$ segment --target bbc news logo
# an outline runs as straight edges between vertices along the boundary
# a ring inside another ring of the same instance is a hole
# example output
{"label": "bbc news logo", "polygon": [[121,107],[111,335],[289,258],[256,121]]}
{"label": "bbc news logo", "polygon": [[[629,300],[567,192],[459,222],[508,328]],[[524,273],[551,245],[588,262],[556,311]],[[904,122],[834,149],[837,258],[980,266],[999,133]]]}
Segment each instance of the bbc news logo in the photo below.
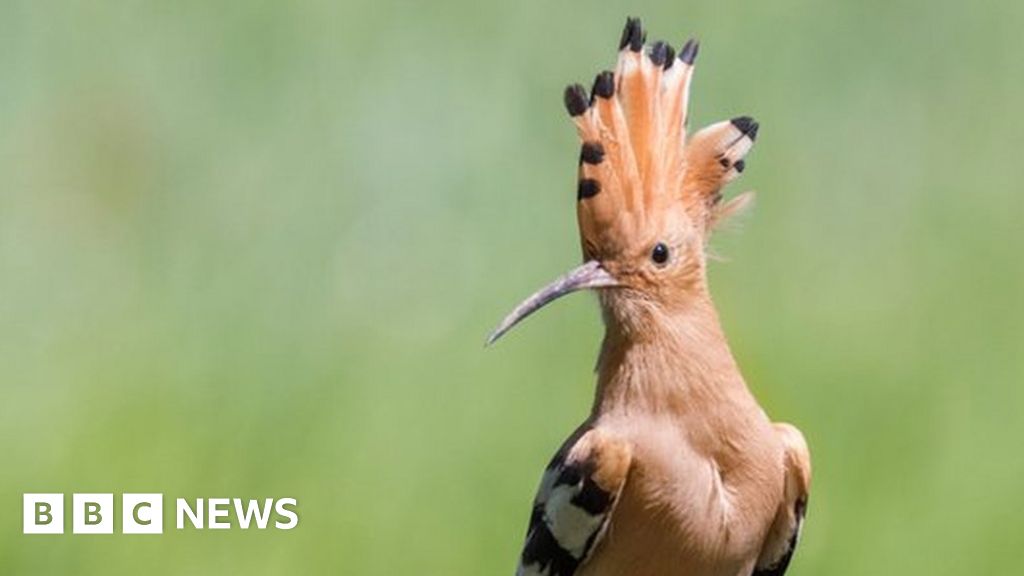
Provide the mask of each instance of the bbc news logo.
{"label": "bbc news logo", "polygon": [[[196,529],[233,529],[232,518],[240,529],[268,529],[290,530],[298,525],[297,501],[293,498],[246,500],[238,498],[200,498],[194,499],[176,498],[175,503],[175,526],[179,531],[189,527]],[[121,534],[162,534],[164,526],[164,496],[158,493],[126,493],[121,495],[120,504]],[[114,495],[102,493],[72,494],[71,505],[72,534],[113,534],[115,513]],[[61,493],[35,493],[23,495],[23,534],[63,534],[65,530],[65,495]]]}

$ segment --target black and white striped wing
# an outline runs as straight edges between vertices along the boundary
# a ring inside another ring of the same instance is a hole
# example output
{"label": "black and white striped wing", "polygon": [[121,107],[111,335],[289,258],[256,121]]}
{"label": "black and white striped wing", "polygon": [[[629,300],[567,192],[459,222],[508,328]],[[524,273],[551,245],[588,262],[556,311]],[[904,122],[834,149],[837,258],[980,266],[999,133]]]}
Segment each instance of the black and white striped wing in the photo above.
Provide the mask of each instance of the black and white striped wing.
{"label": "black and white striped wing", "polygon": [[532,510],[525,543],[516,574],[520,576],[572,576],[588,557],[606,529],[613,509],[624,483],[629,464],[629,451],[624,445],[610,441],[593,429],[582,434],[578,432],[572,436],[553,458],[544,473]]}
{"label": "black and white striped wing", "polygon": [[806,514],[810,488],[811,472],[810,456],[806,441],[800,431],[789,423],[776,423],[775,427],[785,448],[786,481],[784,502],[780,510],[781,515],[777,520],[781,530],[772,529],[775,534],[768,541],[751,576],[782,576],[786,573],[799,541],[801,531]]}
{"label": "black and white striped wing", "polygon": [[795,504],[794,509],[794,515],[795,523],[788,538],[786,547],[779,558],[767,566],[759,566],[754,569],[752,576],[784,576],[788,569],[791,560],[798,544],[803,522],[806,514],[806,496],[802,496]]}

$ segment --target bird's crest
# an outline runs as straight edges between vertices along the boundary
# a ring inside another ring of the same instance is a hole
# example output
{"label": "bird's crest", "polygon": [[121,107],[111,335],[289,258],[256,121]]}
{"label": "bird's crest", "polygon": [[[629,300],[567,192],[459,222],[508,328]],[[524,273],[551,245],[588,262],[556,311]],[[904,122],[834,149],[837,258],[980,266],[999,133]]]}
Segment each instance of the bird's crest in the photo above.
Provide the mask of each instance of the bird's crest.
{"label": "bird's crest", "polygon": [[744,159],[757,136],[758,124],[746,115],[714,124],[687,137],[687,113],[691,79],[699,46],[697,40],[688,40],[678,52],[662,40],[646,46],[646,34],[638,18],[629,18],[623,31],[615,71],[603,71],[596,76],[590,94],[579,83],[566,88],[565,105],[573,119],[582,142],[578,187],[578,218],[585,259],[596,258],[609,251],[620,249],[670,206],[678,202],[696,230],[705,237],[718,221],[742,208],[752,196],[748,193],[722,204],[721,188],[744,170]]}
{"label": "bird's crest", "polygon": [[707,236],[717,223],[749,203],[750,192],[723,204],[721,188],[744,170],[744,159],[757,136],[758,124],[746,115],[713,124],[688,138],[687,117],[690,84],[699,47],[695,40],[687,41],[677,54],[663,41],[645,45],[646,35],[638,19],[628,18],[622,36],[616,69],[599,73],[589,94],[580,84],[567,87],[564,100],[582,141],[579,168],[577,213],[585,263],[531,295],[507,315],[487,340],[490,344],[524,318],[554,300],[572,292],[585,289],[602,290],[602,303],[617,302],[618,320],[641,318],[622,305],[642,294],[642,300],[677,306],[698,296],[706,287]]}

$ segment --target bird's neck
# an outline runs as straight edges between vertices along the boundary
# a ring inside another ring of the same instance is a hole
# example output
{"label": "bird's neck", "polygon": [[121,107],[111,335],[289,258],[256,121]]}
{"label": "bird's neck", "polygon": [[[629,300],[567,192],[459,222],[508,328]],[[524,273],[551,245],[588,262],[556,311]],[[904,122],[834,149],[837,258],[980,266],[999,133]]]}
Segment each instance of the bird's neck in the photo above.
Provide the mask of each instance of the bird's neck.
{"label": "bird's neck", "polygon": [[721,328],[717,313],[708,295],[668,312],[654,303],[642,301],[612,303],[620,308],[611,311],[606,305],[606,332],[598,365],[598,383],[593,410],[594,417],[613,412],[630,414],[639,412],[675,415],[698,414],[702,411],[719,409],[723,406],[748,406],[753,400],[742,378]]}

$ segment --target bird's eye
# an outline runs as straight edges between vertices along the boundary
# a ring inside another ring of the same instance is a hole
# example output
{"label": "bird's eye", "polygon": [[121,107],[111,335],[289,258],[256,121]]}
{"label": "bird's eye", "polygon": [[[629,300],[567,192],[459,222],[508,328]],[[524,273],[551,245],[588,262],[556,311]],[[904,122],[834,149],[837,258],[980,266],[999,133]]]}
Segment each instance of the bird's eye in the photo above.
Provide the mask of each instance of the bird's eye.
{"label": "bird's eye", "polygon": [[654,263],[660,267],[666,264],[669,258],[669,249],[666,244],[659,242],[652,248],[651,258]]}

